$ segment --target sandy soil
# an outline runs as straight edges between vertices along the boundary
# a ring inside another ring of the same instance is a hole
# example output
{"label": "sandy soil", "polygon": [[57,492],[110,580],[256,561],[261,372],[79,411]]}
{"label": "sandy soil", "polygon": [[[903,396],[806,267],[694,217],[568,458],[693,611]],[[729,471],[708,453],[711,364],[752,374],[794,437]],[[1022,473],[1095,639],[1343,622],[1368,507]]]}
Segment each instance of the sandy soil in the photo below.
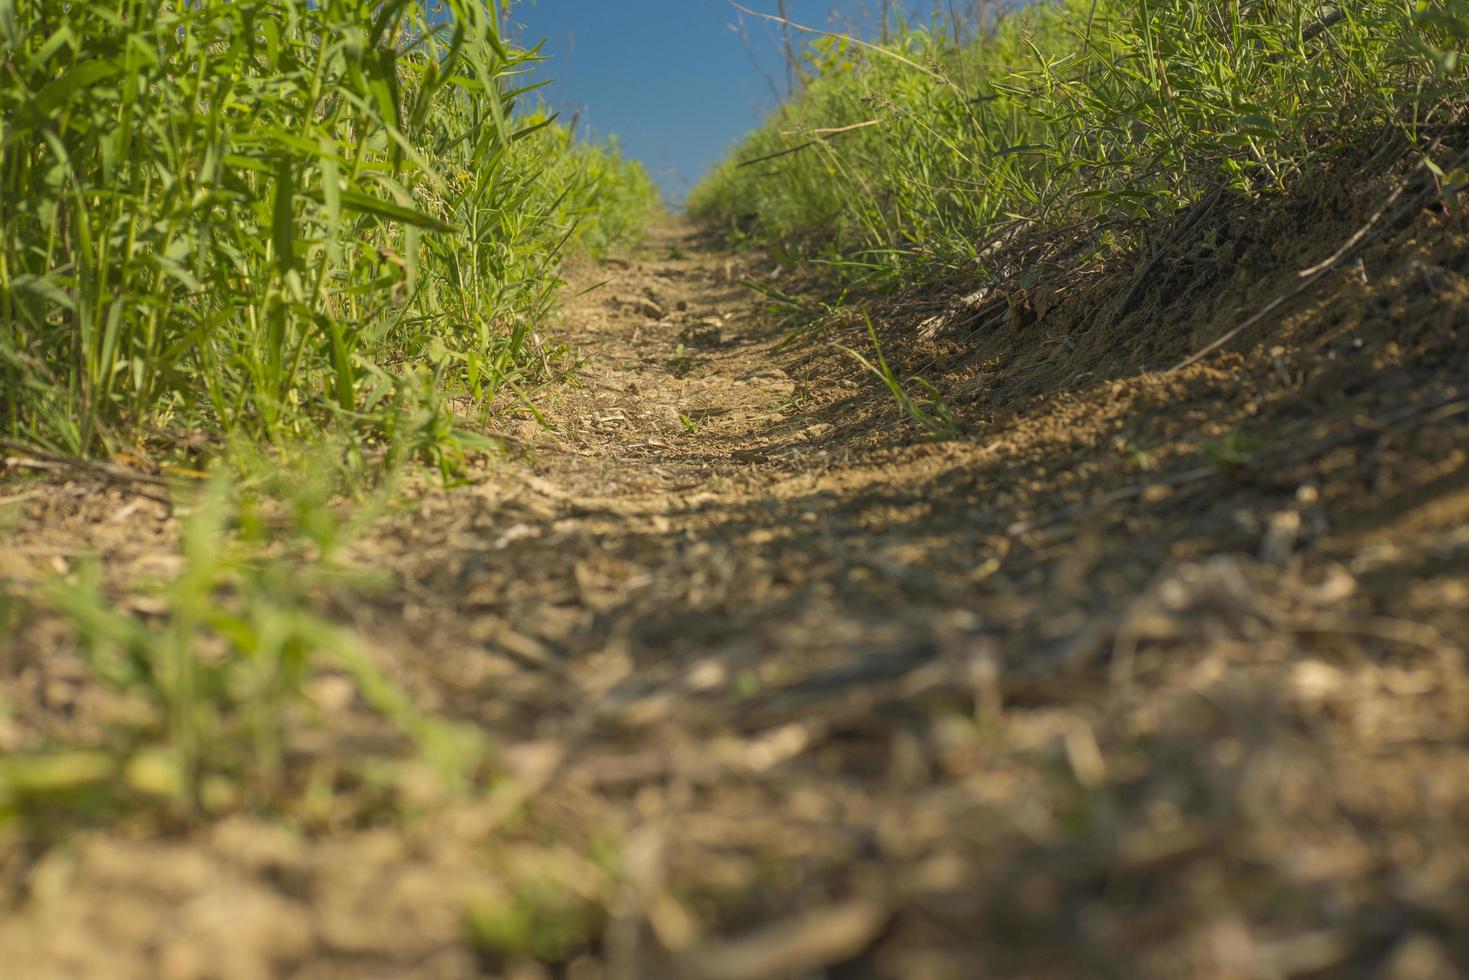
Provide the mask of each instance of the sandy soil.
{"label": "sandy soil", "polygon": [[[488,732],[498,747],[495,782],[468,798],[422,789],[385,818],[234,813],[204,824],[143,818],[0,839],[0,973],[29,978],[607,977],[630,978],[1321,977],[1451,978],[1469,970],[1469,227],[1435,207],[1419,175],[1378,155],[1256,205],[1222,195],[1152,230],[1152,256],[1093,256],[1094,229],[1012,241],[1013,279],[868,303],[894,366],[936,383],[965,434],[934,442],[838,344],[870,351],[865,327],[849,312],[820,325],[770,313],[744,276],[800,292],[799,284],[674,222],[629,258],[577,271],[563,325],[584,366],[546,405],[552,428],[515,423],[516,459],[488,464],[469,487],[429,488],[353,545],[350,562],[390,573],[392,588],[323,596],[322,608],[356,631],[420,705]],[[96,548],[121,594],[140,563],[168,563],[176,528],[165,507],[114,483],[81,477],[0,484],[22,513],[0,573],[24,582]],[[0,750],[23,751],[87,726],[90,687],[65,629],[36,613],[0,651]],[[1367,226],[1362,248],[1299,292],[1300,275]],[[1171,369],[1241,324],[1247,328],[1211,356]],[[1369,220],[1400,186],[1399,208]]]}

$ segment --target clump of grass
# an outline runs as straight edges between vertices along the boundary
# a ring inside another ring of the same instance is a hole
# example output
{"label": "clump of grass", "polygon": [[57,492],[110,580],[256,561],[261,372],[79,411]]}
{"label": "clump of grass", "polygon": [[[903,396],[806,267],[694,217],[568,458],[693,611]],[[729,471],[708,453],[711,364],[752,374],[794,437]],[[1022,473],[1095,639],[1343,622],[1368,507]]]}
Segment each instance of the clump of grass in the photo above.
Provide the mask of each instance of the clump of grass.
{"label": "clump of grass", "polygon": [[1199,0],[1064,0],[1021,8],[959,44],[945,22],[908,29],[881,47],[827,35],[806,51],[809,83],[690,195],[690,212],[708,222],[832,265],[845,277],[881,283],[993,273],[1003,250],[987,249],[1016,228],[1093,220],[1123,245],[1140,217],[1167,212],[1224,183],[1252,193],[1275,187],[1339,149],[1343,140],[1370,128],[1398,127],[1409,137],[1446,118],[1445,103],[1462,104],[1469,9],[1461,0],[1427,0],[1414,6],[1388,0],[1323,5],[1316,0],[1216,3]]}
{"label": "clump of grass", "polygon": [[[532,326],[552,301],[558,253],[578,241],[596,250],[636,230],[655,196],[646,175],[612,148],[580,146],[546,114],[522,110],[518,77],[534,57],[499,38],[496,7],[486,1],[206,0],[181,5],[149,0],[53,2],[6,4],[0,14],[0,146],[0,431],[70,455],[115,449],[161,430],[219,431],[277,443],[340,426],[377,433],[408,406],[445,391],[486,400],[533,367],[526,347]],[[442,426],[417,433],[429,447],[444,439]]]}
{"label": "clump of grass", "polygon": [[553,878],[528,876],[513,883],[511,894],[500,900],[474,903],[466,910],[466,933],[471,943],[500,962],[564,963],[591,947],[605,929],[607,914],[603,904],[573,890],[567,883]]}
{"label": "clump of grass", "polygon": [[[348,506],[334,491],[340,476],[304,461],[287,466],[273,459],[250,486],[215,477],[194,496],[180,496],[185,511],[176,572],[143,582],[105,584],[96,559],[83,560],[73,573],[47,581],[27,602],[0,603],[0,616],[53,615],[70,625],[89,680],[116,708],[94,718],[93,736],[33,746],[0,762],[0,821],[56,812],[101,816],[135,805],[163,806],[183,815],[215,815],[237,809],[289,809],[302,795],[301,735],[341,724],[333,712],[372,714],[401,735],[401,747],[360,763],[382,766],[427,765],[447,790],[464,783],[489,756],[483,737],[426,714],[381,670],[358,638],[317,611],[326,595],[374,589],[374,584],[336,561],[340,549],[379,512],[388,488],[376,499]],[[349,692],[349,704],[325,708],[313,695],[324,682]]]}
{"label": "clump of grass", "polygon": [[924,401],[916,400],[888,363],[884,354],[874,325],[870,317],[864,314],[868,334],[873,346],[873,359],[869,358],[860,352],[844,345],[836,345],[884,383],[901,409],[924,428],[933,439],[953,439],[962,433],[959,426],[941,395],[933,385],[918,376],[908,382],[921,389],[927,397]]}
{"label": "clump of grass", "polygon": [[1235,429],[1220,439],[1207,442],[1203,447],[1203,453],[1208,462],[1222,473],[1229,474],[1240,474],[1252,464],[1256,462],[1261,448],[1259,442],[1242,431]]}
{"label": "clump of grass", "polygon": [[687,351],[684,344],[679,343],[676,348],[674,354],[665,361],[665,365],[673,374],[681,375],[690,369],[694,361],[692,357]]}

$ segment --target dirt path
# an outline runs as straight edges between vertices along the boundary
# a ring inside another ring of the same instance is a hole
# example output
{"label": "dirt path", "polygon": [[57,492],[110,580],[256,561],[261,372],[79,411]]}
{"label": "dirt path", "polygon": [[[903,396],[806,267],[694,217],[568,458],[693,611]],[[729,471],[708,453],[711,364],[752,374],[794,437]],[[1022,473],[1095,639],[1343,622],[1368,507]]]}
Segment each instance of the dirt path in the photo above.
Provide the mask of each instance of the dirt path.
{"label": "dirt path", "polygon": [[[420,705],[490,733],[507,778],[484,800],[409,795],[396,820],[285,824],[242,815],[205,829],[112,828],[8,869],[14,914],[0,924],[0,947],[28,966],[16,976],[689,978],[1252,977],[1320,976],[1451,977],[1469,961],[1469,677],[1469,489],[1463,378],[1463,233],[1388,242],[1377,319],[1402,324],[1399,300],[1450,312],[1418,331],[1363,331],[1374,296],[1355,296],[1351,324],[1309,303],[1259,352],[1162,378],[1086,355],[1087,336],[1011,317],[1028,342],[955,359],[944,334],[894,355],[972,393],[966,438],[932,443],[830,339],[859,346],[863,333],[839,322],[819,341],[792,342],[739,278],[768,272],[672,225],[629,260],[579,272],[565,319],[565,337],[586,363],[545,409],[552,431],[527,420],[513,428],[521,457],[384,522],[354,547],[355,563],[391,572],[393,588],[330,600]],[[1341,344],[1365,383],[1311,403],[1321,379],[1291,371]],[[54,502],[17,532],[31,555],[56,542]],[[1411,275],[1432,254],[1439,292],[1413,300]],[[125,496],[75,504],[98,524]],[[1260,423],[1273,441],[1247,447],[1234,433]],[[1227,288],[1242,296],[1274,284],[1247,277]],[[1191,350],[1189,335],[1134,343]]]}

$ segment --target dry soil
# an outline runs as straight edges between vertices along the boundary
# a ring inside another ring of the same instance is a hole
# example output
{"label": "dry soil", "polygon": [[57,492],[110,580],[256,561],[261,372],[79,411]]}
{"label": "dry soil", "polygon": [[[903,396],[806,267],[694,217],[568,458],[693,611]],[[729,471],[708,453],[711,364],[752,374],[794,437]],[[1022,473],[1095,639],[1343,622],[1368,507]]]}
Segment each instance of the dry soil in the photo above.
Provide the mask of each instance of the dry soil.
{"label": "dry soil", "polygon": [[[920,373],[940,390],[962,434],[934,440],[840,344],[872,355],[865,324],[851,311],[821,318],[773,311],[746,279],[801,293],[792,275],[671,221],[628,257],[577,270],[559,333],[583,361],[573,381],[549,393],[545,420],[509,424],[513,458],[486,462],[467,487],[424,486],[353,545],[347,563],[388,573],[391,587],[322,597],[323,611],[357,632],[420,705],[487,732],[498,748],[494,789],[465,798],[425,788],[384,818],[289,819],[245,811],[202,823],[125,819],[43,841],[35,832],[0,838],[0,973],[7,977],[207,978],[446,977],[967,980],[976,977],[1461,977],[1469,968],[1469,231],[1428,192],[1422,174],[1378,155],[1257,201],[1222,194],[1154,229],[1145,255],[1106,255],[1089,228],[1007,242],[1015,276],[866,303],[900,380]],[[3,567],[13,584],[68,570],[78,553],[99,551],[114,591],[174,555],[175,519],[126,484],[77,474],[0,485],[19,514]],[[0,749],[18,753],[85,729],[91,688],[66,629],[37,612],[0,656]],[[1367,227],[1362,246],[1300,291],[1301,275]],[[1192,365],[1174,366],[1244,324],[1233,340]]]}

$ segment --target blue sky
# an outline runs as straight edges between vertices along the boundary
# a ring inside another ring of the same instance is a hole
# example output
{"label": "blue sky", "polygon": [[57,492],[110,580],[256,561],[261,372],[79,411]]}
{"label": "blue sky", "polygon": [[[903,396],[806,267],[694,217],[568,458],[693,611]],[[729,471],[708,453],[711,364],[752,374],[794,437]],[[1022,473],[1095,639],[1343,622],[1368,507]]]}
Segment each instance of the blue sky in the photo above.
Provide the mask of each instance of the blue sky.
{"label": "blue sky", "polygon": [[[541,94],[566,122],[576,118],[579,134],[600,137],[616,134],[628,154],[642,160],[673,203],[771,109],[785,84],[784,63],[780,55],[778,27],[741,15],[725,0],[521,0],[510,13],[514,32],[527,45],[543,38],[549,61],[543,70],[556,81]],[[870,27],[878,0],[786,0],[790,19],[816,26]],[[746,8],[774,12],[777,0],[740,0]]]}

